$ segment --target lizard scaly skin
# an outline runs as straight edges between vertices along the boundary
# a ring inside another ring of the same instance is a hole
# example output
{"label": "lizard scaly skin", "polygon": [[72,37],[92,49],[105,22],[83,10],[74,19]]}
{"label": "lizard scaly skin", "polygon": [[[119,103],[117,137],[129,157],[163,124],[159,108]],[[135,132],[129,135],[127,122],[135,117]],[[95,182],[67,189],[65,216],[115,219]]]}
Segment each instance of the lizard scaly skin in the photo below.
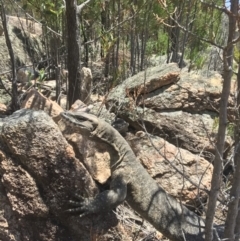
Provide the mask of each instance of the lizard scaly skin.
{"label": "lizard scaly skin", "polygon": [[76,203],[76,211],[80,211],[82,216],[92,213],[105,212],[114,208],[125,200],[127,201],[129,205],[145,219],[149,222],[158,230],[168,238],[174,241],[204,241],[204,221],[198,216],[165,192],[152,178],[136,158],[132,150],[124,138],[109,124],[93,115],[83,112],[73,113],[75,112],[65,112],[61,114],[63,121],[77,132],[97,142],[104,142],[115,151],[117,158],[111,159],[111,179],[110,190],[105,191],[92,198],[81,198],[81,202]]}

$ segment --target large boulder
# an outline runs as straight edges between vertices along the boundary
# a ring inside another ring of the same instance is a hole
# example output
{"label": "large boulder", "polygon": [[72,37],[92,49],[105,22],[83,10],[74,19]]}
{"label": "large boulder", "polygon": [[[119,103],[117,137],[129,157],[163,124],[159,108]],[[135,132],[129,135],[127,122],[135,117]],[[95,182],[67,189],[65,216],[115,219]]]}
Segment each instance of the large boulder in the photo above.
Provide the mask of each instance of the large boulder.
{"label": "large boulder", "polygon": [[[137,130],[146,130],[154,135],[158,135],[176,146],[181,147],[197,154],[200,153],[209,160],[212,160],[215,152],[215,140],[217,128],[217,124],[222,87],[222,76],[216,72],[210,72],[208,76],[195,73],[190,73],[185,70],[180,71],[175,64],[161,64],[163,65],[151,68],[125,80],[122,84],[111,90],[107,98],[107,107],[130,124],[130,126]],[[234,119],[234,93],[233,90],[229,100],[229,120]],[[175,76],[164,83],[168,76]],[[226,147],[228,147],[231,141],[226,141]]]}
{"label": "large boulder", "polygon": [[210,188],[213,168],[209,162],[203,158],[179,147],[174,146],[163,139],[159,137],[150,135],[141,131],[133,135],[128,135],[127,140],[129,144],[142,164],[153,178],[157,181],[162,188],[177,199],[187,205],[195,211],[199,208],[204,208],[201,206],[207,199],[207,192]]}
{"label": "large boulder", "polygon": [[[41,39],[42,29],[42,25],[33,21],[24,19],[25,18],[20,18],[16,16],[7,16],[8,31],[15,57],[19,66],[32,64],[31,60],[34,55],[35,60],[39,60],[43,53]],[[11,73],[11,63],[8,50],[5,39],[5,36],[0,34],[0,47],[1,51],[0,66],[0,73],[8,71]],[[1,26],[0,31],[1,33]]]}
{"label": "large boulder", "polygon": [[216,129],[214,129],[214,121],[210,114],[198,115],[200,114],[191,114],[186,112],[180,111],[171,112],[159,113],[153,110],[145,108],[138,107],[134,110],[127,111],[126,109],[121,113],[121,117],[133,127],[137,130],[141,130],[146,131],[153,135],[159,136],[174,145],[185,149],[190,151],[195,154],[200,154],[209,160],[212,160],[215,150],[214,144],[215,136]]}
{"label": "large boulder", "polygon": [[35,110],[43,110],[53,118],[53,120],[58,121],[60,118],[60,114],[63,110],[56,102],[51,100],[48,98],[47,98],[36,90],[35,89],[31,89],[31,90],[27,92],[24,94],[24,98],[22,99],[21,108],[23,108]]}
{"label": "large boulder", "polygon": [[[212,174],[212,165],[205,159],[199,155],[193,154],[186,150],[186,148],[193,149],[194,145],[200,150],[204,143],[200,142],[192,143],[192,146],[184,146],[185,149],[182,149],[180,143],[185,143],[183,139],[179,138],[177,147],[171,144],[166,140],[155,135],[148,135],[141,130],[134,135],[127,132],[126,139],[140,161],[154,179],[169,193],[176,198],[180,200],[185,204],[189,204],[193,209],[200,205],[200,200],[207,200],[207,192],[202,191],[210,189],[210,185]],[[110,166],[110,159],[113,154],[107,144],[99,142],[97,143],[91,139],[87,139],[71,130],[71,125],[64,129],[64,124],[59,123],[65,136],[68,141],[73,147],[76,154],[82,161],[94,180],[102,184],[106,183],[111,175]],[[104,106],[101,107],[100,103],[95,103],[86,111],[97,115],[114,126],[114,122],[110,121],[114,117],[113,113],[109,113]],[[179,130],[173,129],[173,133],[168,132],[175,137],[174,133],[188,129],[190,133],[196,122],[189,117],[186,124],[184,120]],[[78,100],[72,107],[72,111],[84,111],[88,107]],[[133,121],[125,116],[129,123],[137,129],[141,129],[141,124]],[[152,113],[147,113],[146,117],[153,117],[150,121],[152,123],[156,121],[156,124],[162,121],[150,115]],[[204,123],[198,123],[208,125],[212,120],[210,116],[205,116]],[[161,135],[161,130],[152,126],[152,133]],[[205,146],[204,153],[208,150],[214,151],[213,146],[208,142],[209,146]],[[150,129],[147,118],[142,117],[149,129]],[[166,127],[169,126],[169,120],[166,119]],[[178,121],[180,113],[175,117]],[[202,135],[202,133],[195,133],[195,135]],[[204,125],[201,130],[204,131]],[[189,133],[189,138],[192,136]]]}
{"label": "large boulder", "polygon": [[108,103],[117,103],[121,104],[126,97],[133,96],[133,98],[137,98],[139,95],[149,93],[162,87],[170,84],[175,83],[179,80],[180,70],[175,62],[170,64],[167,64],[160,66],[153,67],[139,73],[125,80],[122,84],[117,86],[112,90],[108,96]]}
{"label": "large boulder", "polygon": [[[1,199],[0,206],[0,240],[34,240],[43,241],[66,240],[73,241],[77,240],[88,241],[95,237],[102,237],[98,240],[107,240],[111,236],[115,240],[129,240],[123,235],[122,228],[113,212],[107,213],[100,215],[91,215],[81,219],[77,216],[64,212],[69,208],[68,199],[73,198],[75,194],[94,196],[100,191],[88,172],[81,162],[76,158],[72,148],[67,142],[60,131],[58,127],[54,122],[45,112],[23,109],[10,116],[0,120],[0,195]],[[105,215],[104,220],[101,215]]]}
{"label": "large boulder", "polygon": [[[169,86],[162,88],[155,92],[145,96],[145,97],[141,104],[147,107],[160,112],[163,111],[177,111],[179,110],[191,113],[196,113],[200,114],[207,111],[210,111],[217,114],[219,109],[219,100],[221,96],[222,86],[223,80],[221,74],[215,73],[211,76],[207,78],[197,74],[185,72],[182,72],[180,76],[180,81]],[[232,98],[229,103],[233,106]]]}
{"label": "large boulder", "polygon": [[0,104],[0,117],[5,115],[7,112],[7,106],[1,103]]}
{"label": "large boulder", "polygon": [[10,103],[11,99],[11,87],[12,83],[9,81],[5,79],[2,79],[1,77],[0,82],[0,103],[6,105],[8,105]]}

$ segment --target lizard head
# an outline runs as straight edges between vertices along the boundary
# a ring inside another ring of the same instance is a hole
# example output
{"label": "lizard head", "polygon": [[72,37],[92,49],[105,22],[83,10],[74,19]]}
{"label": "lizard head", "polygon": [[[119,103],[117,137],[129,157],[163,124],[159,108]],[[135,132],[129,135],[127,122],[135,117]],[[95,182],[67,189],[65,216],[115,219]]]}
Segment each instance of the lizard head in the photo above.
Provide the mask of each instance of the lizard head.
{"label": "lizard head", "polygon": [[61,114],[63,122],[68,126],[69,126],[74,129],[74,131],[78,132],[81,134],[88,134],[92,132],[96,129],[98,125],[98,121],[97,117],[91,114],[84,112],[62,112]]}

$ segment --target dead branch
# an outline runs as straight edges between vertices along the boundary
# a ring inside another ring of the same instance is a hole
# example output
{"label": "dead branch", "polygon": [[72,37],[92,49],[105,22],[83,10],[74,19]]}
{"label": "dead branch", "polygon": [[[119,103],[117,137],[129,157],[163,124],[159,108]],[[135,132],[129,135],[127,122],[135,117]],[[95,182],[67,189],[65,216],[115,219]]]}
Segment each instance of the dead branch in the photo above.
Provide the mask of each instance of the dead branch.
{"label": "dead branch", "polygon": [[84,2],[81,4],[77,6],[77,13],[79,16],[81,12],[84,7],[89,3],[90,3],[91,0],[86,0],[88,1]]}
{"label": "dead branch", "polygon": [[[111,32],[118,27],[122,25],[126,22],[130,21],[132,19],[139,13],[141,8],[139,8],[139,10],[134,13],[134,14],[127,18],[117,24],[113,26],[109,29],[106,31],[103,32],[105,33],[109,33]],[[88,41],[84,43],[84,45],[93,43],[102,38],[103,34],[100,35],[93,40]],[[143,6],[146,4],[141,5]]]}

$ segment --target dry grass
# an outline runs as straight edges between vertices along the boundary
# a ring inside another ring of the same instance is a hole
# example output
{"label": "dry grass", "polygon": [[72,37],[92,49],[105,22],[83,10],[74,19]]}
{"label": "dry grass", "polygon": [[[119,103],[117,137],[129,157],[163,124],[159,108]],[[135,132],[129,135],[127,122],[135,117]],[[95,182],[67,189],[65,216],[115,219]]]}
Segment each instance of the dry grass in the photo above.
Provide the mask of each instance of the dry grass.
{"label": "dry grass", "polygon": [[143,219],[137,214],[125,203],[124,205],[121,205],[117,208],[115,213],[118,219],[125,228],[130,236],[131,236],[133,241],[158,241],[169,240],[165,238],[164,238],[162,234],[157,231],[154,227],[145,220]]}

